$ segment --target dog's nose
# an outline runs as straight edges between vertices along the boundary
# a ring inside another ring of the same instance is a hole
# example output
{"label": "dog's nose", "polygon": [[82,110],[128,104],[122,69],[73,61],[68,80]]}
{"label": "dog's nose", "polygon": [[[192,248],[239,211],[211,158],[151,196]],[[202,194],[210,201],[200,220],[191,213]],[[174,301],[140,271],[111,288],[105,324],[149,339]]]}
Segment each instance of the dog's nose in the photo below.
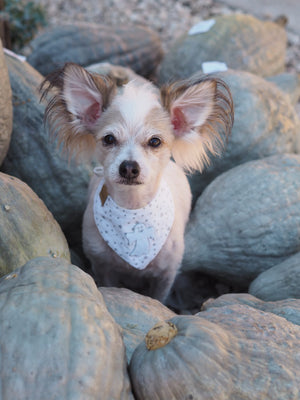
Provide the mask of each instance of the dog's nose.
{"label": "dog's nose", "polygon": [[121,177],[128,179],[133,179],[138,177],[140,172],[140,168],[138,163],[135,161],[130,161],[126,160],[122,162],[119,168],[119,173]]}

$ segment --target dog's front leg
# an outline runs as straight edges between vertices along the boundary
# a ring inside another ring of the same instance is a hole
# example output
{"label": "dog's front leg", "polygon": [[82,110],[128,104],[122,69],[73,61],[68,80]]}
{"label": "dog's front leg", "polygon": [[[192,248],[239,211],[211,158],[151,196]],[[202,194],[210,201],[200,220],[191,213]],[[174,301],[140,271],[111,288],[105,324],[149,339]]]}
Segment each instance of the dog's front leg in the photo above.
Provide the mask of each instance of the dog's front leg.
{"label": "dog's front leg", "polygon": [[156,277],[152,277],[151,280],[150,288],[149,292],[149,296],[154,298],[164,303],[170,291],[175,279],[177,273],[177,269],[175,270],[167,270],[165,271],[160,275]]}
{"label": "dog's front leg", "polygon": [[111,278],[111,274],[109,271],[109,266],[104,263],[103,263],[99,265],[99,262],[94,264],[93,266],[93,261],[92,264],[92,270],[94,274],[94,279],[98,287],[102,286],[107,287],[114,286],[118,287],[118,282],[115,281],[117,280],[112,280]]}

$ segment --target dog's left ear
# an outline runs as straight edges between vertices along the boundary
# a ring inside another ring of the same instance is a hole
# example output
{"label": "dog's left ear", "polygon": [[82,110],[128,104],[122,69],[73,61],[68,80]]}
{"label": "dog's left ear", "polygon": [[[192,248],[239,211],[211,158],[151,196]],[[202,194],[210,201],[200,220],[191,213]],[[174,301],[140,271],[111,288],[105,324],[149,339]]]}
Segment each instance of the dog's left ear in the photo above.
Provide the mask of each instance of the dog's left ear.
{"label": "dog's left ear", "polygon": [[233,103],[230,91],[225,82],[218,78],[209,76],[195,76],[191,79],[164,86],[161,89],[161,96],[163,105],[169,113],[175,139],[173,144],[172,153],[175,161],[188,171],[198,170],[202,171],[205,165],[209,164],[210,157],[219,154],[232,128],[234,115],[233,110]]}
{"label": "dog's left ear", "polygon": [[48,102],[45,112],[45,121],[47,122],[50,132],[53,136],[58,138],[58,142],[62,144],[64,149],[71,154],[79,155],[92,154],[96,147],[95,134],[100,119],[104,111],[109,105],[116,91],[116,86],[114,81],[108,76],[104,76],[90,73],[80,66],[73,63],[66,63],[63,68],[47,76],[41,86],[42,98],[48,98],[48,92],[53,92],[53,96]]}

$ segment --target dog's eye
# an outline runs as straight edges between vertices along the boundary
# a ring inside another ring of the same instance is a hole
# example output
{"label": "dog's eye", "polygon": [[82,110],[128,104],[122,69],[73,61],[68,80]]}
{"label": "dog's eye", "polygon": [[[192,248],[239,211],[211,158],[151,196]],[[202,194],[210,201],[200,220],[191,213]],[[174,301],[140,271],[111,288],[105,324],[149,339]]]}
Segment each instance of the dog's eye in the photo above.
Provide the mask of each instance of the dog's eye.
{"label": "dog's eye", "polygon": [[102,141],[104,145],[108,145],[108,146],[116,144],[116,139],[114,135],[112,134],[108,134],[103,137]]}
{"label": "dog's eye", "polygon": [[161,139],[157,137],[153,137],[148,141],[148,145],[155,148],[160,146],[161,144]]}

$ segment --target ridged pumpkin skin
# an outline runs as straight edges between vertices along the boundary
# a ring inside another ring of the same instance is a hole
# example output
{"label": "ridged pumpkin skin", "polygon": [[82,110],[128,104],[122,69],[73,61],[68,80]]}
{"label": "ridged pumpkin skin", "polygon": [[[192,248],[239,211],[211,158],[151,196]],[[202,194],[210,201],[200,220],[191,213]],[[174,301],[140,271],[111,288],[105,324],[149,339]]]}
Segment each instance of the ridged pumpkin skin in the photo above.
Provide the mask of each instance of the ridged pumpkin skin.
{"label": "ridged pumpkin skin", "polygon": [[41,199],[32,191],[28,185],[18,179],[0,172],[0,277],[19,267],[31,259],[40,256],[58,256],[70,260],[68,244],[60,227]]}
{"label": "ridged pumpkin skin", "polygon": [[248,290],[250,294],[268,302],[293,298],[296,299],[300,299],[300,251],[284,261],[261,273],[250,285]]}
{"label": "ridged pumpkin skin", "polygon": [[141,26],[123,26],[113,27],[101,24],[83,23],[78,23],[68,24],[61,26],[56,26],[45,31],[39,35],[30,42],[32,52],[27,59],[30,64],[42,74],[46,75],[56,70],[58,66],[62,66],[66,62],[72,61],[82,66],[86,66],[103,61],[132,68],[137,73],[144,76],[148,76],[152,74],[160,61],[163,54],[159,36],[153,31],[148,28]]}
{"label": "ridged pumpkin skin", "polygon": [[186,78],[197,72],[202,70],[202,63],[208,61],[214,61],[225,62],[230,69],[243,70],[262,76],[270,76],[283,72],[285,63],[286,41],[286,33],[284,29],[277,24],[270,21],[262,21],[250,15],[244,14],[231,14],[219,16],[212,18],[215,22],[210,29],[206,32],[191,35],[187,34],[179,38],[169,50],[160,66],[159,81],[163,83],[173,80]]}
{"label": "ridged pumpkin skin", "polygon": [[185,234],[186,244],[183,265],[183,271],[193,270],[222,279],[245,288],[261,273],[284,261],[290,256],[300,251],[300,155],[284,154],[248,162],[232,169],[221,175],[212,182],[198,199],[191,215]]}
{"label": "ridged pumpkin skin", "polygon": [[217,361],[212,354],[211,359],[205,357],[205,353],[201,349],[201,343],[205,337],[207,346],[211,341],[211,346],[220,339],[217,339],[223,335],[222,329],[210,323],[203,327],[200,319],[194,316],[180,316],[170,319],[170,322],[174,324],[178,330],[177,334],[168,344],[161,348],[154,350],[148,350],[144,341],[136,349],[132,356],[130,364],[130,375],[134,393],[136,400],[160,400],[164,399],[173,400],[184,400],[215,399],[222,400],[225,398],[219,396],[222,392],[222,385],[226,386],[228,377],[226,371],[221,372],[218,378],[220,382],[220,389],[216,391],[211,392],[211,397],[205,397],[205,392],[209,394],[209,379],[200,375],[197,369],[205,363],[208,370],[212,370],[216,361],[221,363],[220,355],[216,355]]}
{"label": "ridged pumpkin skin", "polygon": [[299,354],[300,327],[276,315],[258,310],[248,306],[238,304],[213,309],[200,313],[195,316],[178,316],[171,319],[171,331],[177,330],[177,334],[172,338],[173,333],[167,334],[163,332],[162,340],[153,339],[155,330],[147,334],[150,344],[167,342],[163,347],[148,351],[145,341],[141,343],[133,354],[130,365],[130,373],[133,390],[136,400],[260,400],[265,399],[298,400],[300,395]]}
{"label": "ridged pumpkin skin", "polygon": [[99,288],[108,310],[118,325],[121,327],[123,339],[126,349],[127,360],[130,361],[132,354],[135,349],[143,340],[146,334],[157,322],[174,317],[175,313],[170,310],[157,300],[139,294],[125,288],[105,287]]}
{"label": "ridged pumpkin skin", "polygon": [[107,310],[103,299],[91,277],[75,266],[62,259],[56,258],[40,257],[31,261],[0,280],[0,344],[0,361],[1,369],[0,386],[0,400],[106,400],[133,399],[126,369],[125,352],[119,328],[114,322]]}
{"label": "ridged pumpkin skin", "polygon": [[257,298],[250,294],[246,293],[229,293],[221,296],[215,299],[211,298],[205,302],[202,306],[202,310],[206,311],[212,308],[219,307],[226,307],[239,305],[246,305],[252,308],[260,310],[268,313],[272,313],[277,315],[291,322],[296,325],[300,325],[300,299],[294,298],[287,298],[283,300],[277,301],[263,301]]}
{"label": "ridged pumpkin skin", "polygon": [[298,154],[300,150],[299,129],[299,119],[294,106],[286,94],[272,83],[256,75],[243,71],[229,70],[218,74],[230,88],[234,104],[234,124],[226,148],[221,157],[215,157],[209,167],[201,174],[192,174],[189,178],[193,195],[195,199],[203,192],[204,188],[218,176],[228,170],[252,160],[260,159],[277,154],[292,153]]}

